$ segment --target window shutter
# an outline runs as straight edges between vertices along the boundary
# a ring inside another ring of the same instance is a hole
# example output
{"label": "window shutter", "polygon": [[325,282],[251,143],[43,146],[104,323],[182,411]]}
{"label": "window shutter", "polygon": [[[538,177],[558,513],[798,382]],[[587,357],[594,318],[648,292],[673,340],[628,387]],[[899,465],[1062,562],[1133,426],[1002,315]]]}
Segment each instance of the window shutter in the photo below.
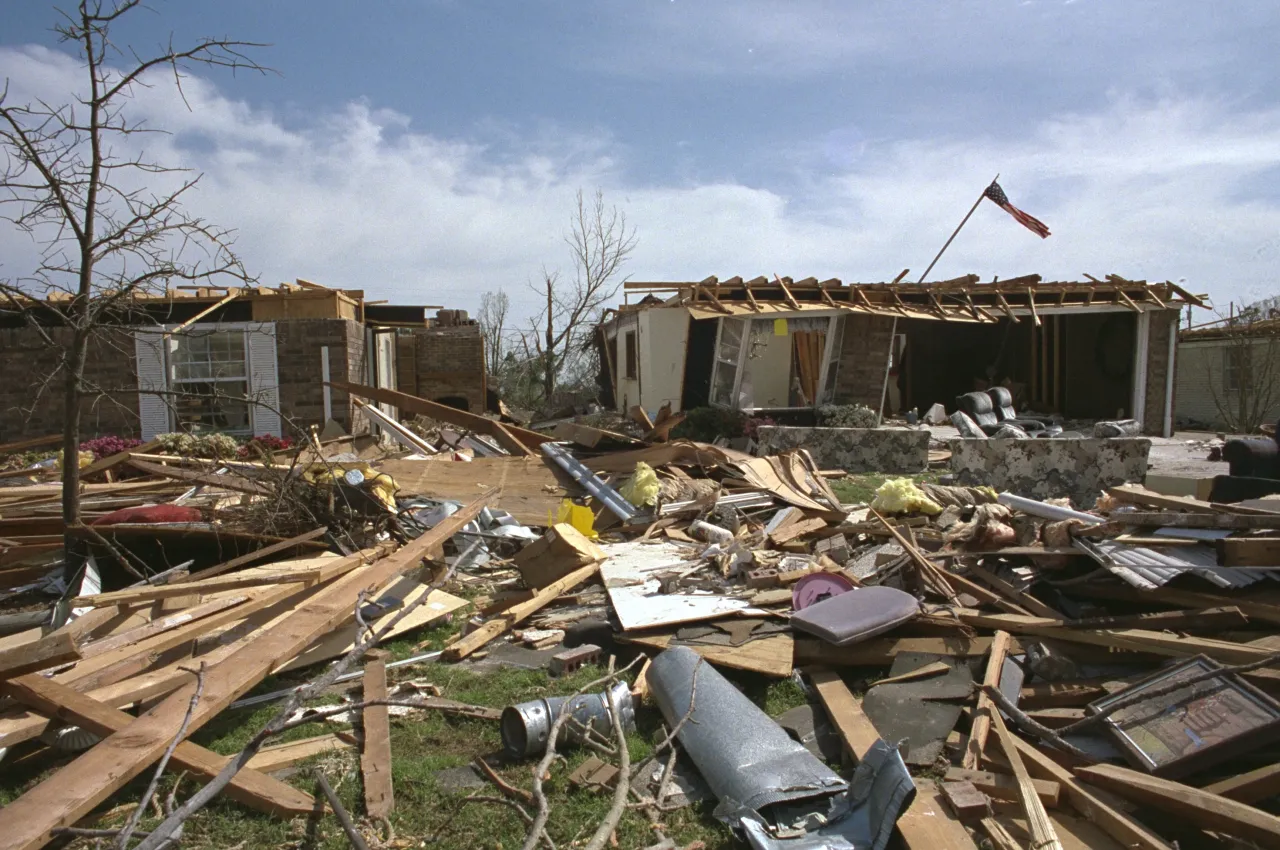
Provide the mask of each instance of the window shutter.
{"label": "window shutter", "polygon": [[277,366],[276,328],[274,323],[257,323],[246,328],[246,343],[248,351],[249,383],[250,396],[256,403],[251,408],[254,435],[282,436],[281,420],[279,414],[279,386]]}
{"label": "window shutter", "polygon": [[167,390],[167,374],[164,347],[166,341],[163,333],[152,331],[135,331],[136,370],[139,390],[138,404],[141,438],[147,442],[161,434],[171,432],[169,407],[164,397],[154,392]]}

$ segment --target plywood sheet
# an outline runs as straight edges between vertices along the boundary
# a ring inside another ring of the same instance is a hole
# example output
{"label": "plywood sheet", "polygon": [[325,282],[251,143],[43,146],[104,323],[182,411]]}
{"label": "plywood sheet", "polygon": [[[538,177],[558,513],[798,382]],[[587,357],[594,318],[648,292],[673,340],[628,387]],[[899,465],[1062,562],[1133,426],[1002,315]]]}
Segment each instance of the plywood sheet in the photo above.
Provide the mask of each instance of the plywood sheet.
{"label": "plywood sheet", "polygon": [[696,551],[673,543],[647,543],[633,541],[602,546],[608,558],[601,564],[600,571],[612,604],[624,631],[643,629],[713,619],[735,614],[763,615],[768,612],[753,607],[746,600],[713,595],[665,594],[660,593],[660,575],[678,568]]}
{"label": "plywood sheet", "polygon": [[501,486],[503,490],[490,506],[508,511],[522,523],[541,526],[549,525],[564,497],[583,495],[578,485],[557,469],[553,470],[542,458],[496,457],[463,462],[444,459],[386,461],[375,465],[380,471],[389,474],[397,483],[401,497],[419,496],[468,502],[491,487]]}
{"label": "plywood sheet", "polygon": [[[783,633],[750,641],[738,646],[722,646],[696,643],[684,644],[712,664],[780,678],[790,677],[793,667],[793,653],[794,641],[792,635]],[[672,634],[624,636],[625,641],[658,650],[666,649],[672,642]]]}

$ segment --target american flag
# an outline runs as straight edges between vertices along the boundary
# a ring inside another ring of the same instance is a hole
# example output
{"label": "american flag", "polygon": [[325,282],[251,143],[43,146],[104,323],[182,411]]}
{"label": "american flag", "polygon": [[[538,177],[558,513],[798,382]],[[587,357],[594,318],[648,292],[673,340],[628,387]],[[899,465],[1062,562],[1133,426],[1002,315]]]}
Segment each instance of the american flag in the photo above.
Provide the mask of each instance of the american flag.
{"label": "american flag", "polygon": [[1041,221],[1012,205],[1004,191],[994,180],[984,193],[984,197],[991,200],[1007,212],[1018,222],[1042,238],[1046,238],[1050,233],[1048,227]]}

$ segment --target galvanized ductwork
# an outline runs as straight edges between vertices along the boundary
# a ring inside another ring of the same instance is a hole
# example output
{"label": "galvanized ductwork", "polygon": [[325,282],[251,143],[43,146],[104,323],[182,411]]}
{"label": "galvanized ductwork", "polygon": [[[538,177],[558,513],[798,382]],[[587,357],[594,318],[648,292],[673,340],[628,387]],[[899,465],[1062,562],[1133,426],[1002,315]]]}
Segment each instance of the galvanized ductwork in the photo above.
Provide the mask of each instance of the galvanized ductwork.
{"label": "galvanized ductwork", "polygon": [[[629,733],[635,730],[634,706],[627,682],[619,681],[605,692],[572,698],[572,704],[566,709],[572,716],[562,726],[559,743],[579,743],[587,737],[593,735],[606,742],[612,739],[612,724],[608,696],[612,691],[614,701],[619,709],[622,728]],[[514,757],[522,758],[540,754],[546,750],[552,724],[570,697],[551,697],[521,703],[504,709],[500,721],[502,741],[507,752]]]}
{"label": "galvanized ductwork", "polygon": [[720,802],[714,815],[742,833],[756,850],[881,850],[887,844],[897,819],[916,793],[909,773],[896,749],[880,740],[863,758],[850,785],[798,743],[713,668],[687,647],[672,647],[653,659],[647,678],[655,699],[669,725],[679,724],[694,703],[692,714],[677,737]]}

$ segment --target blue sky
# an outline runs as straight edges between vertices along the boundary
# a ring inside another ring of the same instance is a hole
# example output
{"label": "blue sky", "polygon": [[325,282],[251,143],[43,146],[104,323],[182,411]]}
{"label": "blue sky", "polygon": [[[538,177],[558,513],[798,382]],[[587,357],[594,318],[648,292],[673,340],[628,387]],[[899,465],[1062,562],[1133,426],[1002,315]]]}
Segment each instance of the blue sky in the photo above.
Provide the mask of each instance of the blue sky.
{"label": "blue sky", "polygon": [[[522,310],[526,281],[568,262],[562,240],[576,189],[602,189],[638,229],[640,244],[627,273],[641,280],[788,274],[874,281],[924,266],[996,171],[1013,202],[1047,222],[1055,234],[1043,242],[985,203],[933,276],[1043,274],[1048,279],[1080,279],[1083,272],[1178,280],[1224,304],[1275,294],[1280,253],[1280,6],[1272,2],[1017,0],[886,2],[659,0],[405,0],[371,3],[150,0],[151,10],[133,14],[116,36],[142,50],[166,39],[217,35],[271,43],[254,56],[280,73],[263,77],[210,73],[188,87],[189,112],[162,79],[136,99],[136,114],[175,132],[149,150],[206,173],[193,209],[237,231],[244,260],[268,283],[302,277],[405,303],[440,303],[475,309],[482,291],[505,288]],[[0,41],[0,74],[10,79],[11,97],[57,97],[77,84],[74,64],[49,32],[54,3],[9,4]],[[25,250],[13,234],[0,232],[6,274],[22,262]]]}

